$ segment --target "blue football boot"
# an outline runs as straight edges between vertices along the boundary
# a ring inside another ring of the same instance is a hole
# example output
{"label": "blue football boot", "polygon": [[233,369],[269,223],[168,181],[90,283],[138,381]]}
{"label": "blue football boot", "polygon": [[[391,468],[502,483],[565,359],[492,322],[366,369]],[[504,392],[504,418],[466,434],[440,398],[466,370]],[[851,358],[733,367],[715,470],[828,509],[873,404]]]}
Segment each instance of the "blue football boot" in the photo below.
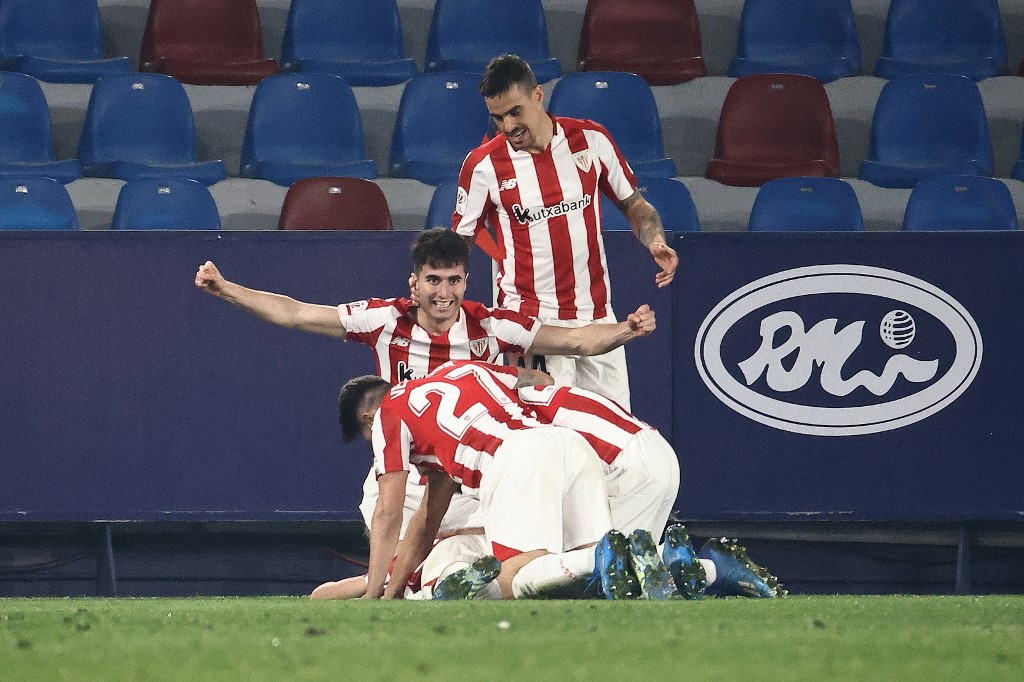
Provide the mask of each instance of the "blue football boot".
{"label": "blue football boot", "polygon": [[738,546],[735,540],[730,541],[725,538],[709,540],[699,552],[699,558],[711,560],[714,564],[717,572],[716,580],[707,588],[707,593],[716,596],[744,596],[758,598],[772,598],[781,597],[787,594],[775,576],[756,564],[747,557],[745,548]]}
{"label": "blue football boot", "polygon": [[432,591],[432,599],[437,600],[461,600],[472,599],[482,589],[497,577],[501,569],[501,564],[496,557],[488,555],[477,559],[467,566],[450,574],[436,583]]}
{"label": "blue football boot", "polygon": [[693,600],[703,598],[707,587],[705,571],[703,565],[697,556],[685,527],[681,524],[673,524],[666,529],[663,551],[663,560],[672,576],[679,594],[686,599]]}
{"label": "blue football boot", "polygon": [[672,575],[667,567],[658,554],[656,545],[649,531],[642,529],[635,529],[629,537],[629,543],[631,563],[639,583],[642,598],[653,600],[667,600],[676,594],[676,590]]}
{"label": "blue football boot", "polygon": [[632,568],[628,540],[616,529],[605,534],[595,546],[595,573],[599,576],[602,592],[607,600],[637,599],[641,593],[640,584]]}

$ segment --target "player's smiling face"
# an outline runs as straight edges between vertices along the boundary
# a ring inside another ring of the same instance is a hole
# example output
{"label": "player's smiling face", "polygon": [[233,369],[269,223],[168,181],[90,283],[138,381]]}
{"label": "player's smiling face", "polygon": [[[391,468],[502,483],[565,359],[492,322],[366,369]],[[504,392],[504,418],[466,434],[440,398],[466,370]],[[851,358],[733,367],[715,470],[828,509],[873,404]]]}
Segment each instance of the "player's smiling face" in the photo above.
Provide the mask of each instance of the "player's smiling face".
{"label": "player's smiling face", "polygon": [[543,90],[539,85],[528,93],[518,86],[513,86],[506,92],[491,98],[486,98],[486,105],[499,131],[505,134],[507,140],[514,150],[538,153],[546,149],[551,137],[551,122],[543,105]]}
{"label": "player's smiling face", "polygon": [[416,276],[415,286],[419,298],[418,323],[431,334],[440,334],[448,330],[456,321],[465,295],[468,274],[462,265],[454,267],[437,268],[425,263]]}

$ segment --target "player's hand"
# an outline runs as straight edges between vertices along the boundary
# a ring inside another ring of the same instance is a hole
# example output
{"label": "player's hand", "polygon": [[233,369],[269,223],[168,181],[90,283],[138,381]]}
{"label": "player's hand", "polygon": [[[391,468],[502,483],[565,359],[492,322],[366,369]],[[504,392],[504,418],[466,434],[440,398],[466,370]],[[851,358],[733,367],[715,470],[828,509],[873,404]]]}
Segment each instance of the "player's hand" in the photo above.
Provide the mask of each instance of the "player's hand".
{"label": "player's hand", "polygon": [[198,270],[195,279],[195,285],[199,288],[215,295],[219,294],[226,280],[221,274],[215,265],[212,261],[206,261]]}
{"label": "player's hand", "polygon": [[518,378],[515,387],[517,389],[526,387],[547,386],[554,385],[555,381],[549,374],[538,369],[518,367]]}
{"label": "player's hand", "polygon": [[420,305],[418,290],[418,281],[415,273],[411,273],[408,281],[410,289],[410,299],[415,307]]}
{"label": "player's hand", "polygon": [[646,336],[656,330],[656,317],[654,312],[647,304],[643,304],[634,312],[628,315],[626,320],[630,327],[636,336]]}
{"label": "player's hand", "polygon": [[651,254],[656,262],[662,269],[656,276],[656,284],[659,289],[669,285],[673,279],[678,266],[678,257],[674,249],[661,242],[653,242],[649,248]]}

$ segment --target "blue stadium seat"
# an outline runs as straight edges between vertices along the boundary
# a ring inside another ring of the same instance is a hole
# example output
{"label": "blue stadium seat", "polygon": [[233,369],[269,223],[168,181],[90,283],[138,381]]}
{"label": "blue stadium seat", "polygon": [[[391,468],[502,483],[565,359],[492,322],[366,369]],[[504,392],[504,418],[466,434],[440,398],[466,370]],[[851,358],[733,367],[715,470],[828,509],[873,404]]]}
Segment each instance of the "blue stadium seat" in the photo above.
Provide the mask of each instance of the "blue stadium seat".
{"label": "blue stadium seat", "polygon": [[[640,176],[638,180],[638,189],[645,198],[659,213],[665,230],[671,232],[700,232],[700,225],[696,208],[689,190],[680,182],[672,178]],[[602,226],[604,230],[631,230],[632,228],[625,216],[606,195],[602,195]]]}
{"label": "blue stadium seat", "polygon": [[426,222],[423,228],[428,229],[436,227],[450,227],[455,208],[456,199],[458,188],[458,177],[455,176],[438,184],[434,191],[428,208]]}
{"label": "blue stadium seat", "polygon": [[[1015,164],[1011,173],[1011,177],[1017,180],[1024,182],[1024,133],[1022,133],[1020,148],[1020,153],[1018,161]],[[1024,70],[1024,65],[1022,65],[1022,70]]]}
{"label": "blue stadium seat", "polygon": [[382,86],[398,84],[408,80],[418,74],[414,59],[406,57],[398,7],[395,0],[292,0],[282,42],[282,71],[331,73],[342,77],[352,86]]}
{"label": "blue stadium seat", "polygon": [[550,55],[546,19],[541,0],[436,0],[425,55],[425,71],[463,71],[481,74],[491,59],[506,53],[516,54],[529,63],[539,82],[543,83],[563,75],[559,61]]}
{"label": "blue stadium seat", "polygon": [[904,231],[1019,230],[1016,206],[1008,187],[1000,180],[982,176],[942,176],[922,180],[912,191],[904,214],[903,227]]}
{"label": "blue stadium seat", "polygon": [[67,190],[61,182],[52,178],[36,176],[24,177],[0,177],[0,230],[79,230],[79,225],[75,210]]}
{"label": "blue stadium seat", "polygon": [[179,178],[141,178],[127,182],[121,187],[115,207],[111,228],[117,230],[219,230],[221,225],[217,207],[207,187],[195,180]]}
{"label": "blue stadium seat", "polygon": [[977,85],[965,76],[946,74],[912,74],[897,77],[885,84],[877,101],[871,127],[868,157],[860,166],[858,177],[879,186],[894,188],[911,188],[924,178],[943,175],[992,175],[994,166],[992,145],[986,115]]}
{"label": "blue stadium seat", "polygon": [[651,88],[642,78],[633,73],[592,71],[569,74],[557,82],[551,93],[549,109],[554,115],[595,121],[605,126],[614,138],[635,173],[649,176],[674,177],[676,173],[675,162],[665,156],[660,117]]}
{"label": "blue stadium seat", "polygon": [[197,158],[195,124],[190,102],[182,85],[168,75],[139,73],[100,77],[92,88],[77,154],[86,176],[116,178],[130,180],[141,177],[178,177],[191,178],[208,185],[224,179],[228,174],[222,161],[199,162]]}
{"label": "blue stadium seat", "polygon": [[0,166],[0,176],[43,175],[67,183],[83,176],[80,163],[76,159],[57,161],[54,156],[51,117],[47,102],[39,84],[33,77],[20,73],[0,72]]}
{"label": "blue stadium seat", "polygon": [[488,129],[490,118],[483,98],[479,92],[479,74],[446,72],[421,74],[406,84],[400,102],[390,148],[389,173],[391,177],[413,178],[425,183],[435,185],[458,174],[467,153],[479,145]]}
{"label": "blue stadium seat", "polygon": [[794,73],[808,75],[827,83],[842,77],[857,75],[861,67],[861,53],[851,0],[746,0],[741,15],[736,58],[732,59],[727,75],[735,77],[764,73]]}
{"label": "blue stadium seat", "polygon": [[97,0],[63,0],[58,5],[41,6],[39,0],[1,0],[0,5],[0,69],[24,72],[44,81],[70,83],[93,83],[99,76],[132,72],[132,65],[127,57],[105,58]]}
{"label": "blue stadium seat", "polygon": [[1007,51],[998,0],[892,0],[888,11],[881,55],[875,65],[875,76],[891,79],[901,75],[916,73],[952,73],[962,75],[976,81],[1003,73],[1007,66]]}
{"label": "blue stadium seat", "polygon": [[851,185],[844,180],[830,177],[787,177],[769,181],[761,187],[753,205],[749,219],[748,227],[751,232],[781,231],[792,232],[817,232],[864,231],[863,217],[859,202]]}
{"label": "blue stadium seat", "polygon": [[252,99],[241,154],[241,176],[252,178],[262,178],[287,187],[304,178],[323,176],[346,176],[372,179],[377,177],[376,163],[366,158],[362,119],[351,87],[339,76],[321,73],[294,73],[271,76],[260,82]]}

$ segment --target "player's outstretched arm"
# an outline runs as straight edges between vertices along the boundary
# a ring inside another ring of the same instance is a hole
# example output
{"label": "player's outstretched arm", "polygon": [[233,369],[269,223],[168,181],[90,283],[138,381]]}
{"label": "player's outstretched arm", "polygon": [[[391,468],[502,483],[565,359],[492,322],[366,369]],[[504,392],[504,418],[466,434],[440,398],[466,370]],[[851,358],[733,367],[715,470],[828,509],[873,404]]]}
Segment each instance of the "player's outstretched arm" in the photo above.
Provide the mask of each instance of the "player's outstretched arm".
{"label": "player's outstretched arm", "polygon": [[634,339],[649,335],[656,329],[655,312],[645,303],[622,322],[616,323],[594,323],[578,328],[567,328],[548,325],[541,326],[529,351],[534,354],[571,355],[599,355],[605,353]]}
{"label": "player's outstretched arm", "polygon": [[638,191],[620,204],[620,208],[632,226],[632,230],[637,238],[650,252],[656,263],[662,269],[655,276],[656,285],[661,288],[669,285],[673,279],[678,266],[678,257],[674,249],[668,246],[664,229],[657,210]]}
{"label": "player's outstretched arm", "polygon": [[224,278],[214,263],[209,260],[198,268],[194,283],[198,288],[229,302],[251,314],[273,324],[287,328],[342,338],[346,333],[341,324],[337,309],[332,306],[305,303],[283,295],[248,288]]}

